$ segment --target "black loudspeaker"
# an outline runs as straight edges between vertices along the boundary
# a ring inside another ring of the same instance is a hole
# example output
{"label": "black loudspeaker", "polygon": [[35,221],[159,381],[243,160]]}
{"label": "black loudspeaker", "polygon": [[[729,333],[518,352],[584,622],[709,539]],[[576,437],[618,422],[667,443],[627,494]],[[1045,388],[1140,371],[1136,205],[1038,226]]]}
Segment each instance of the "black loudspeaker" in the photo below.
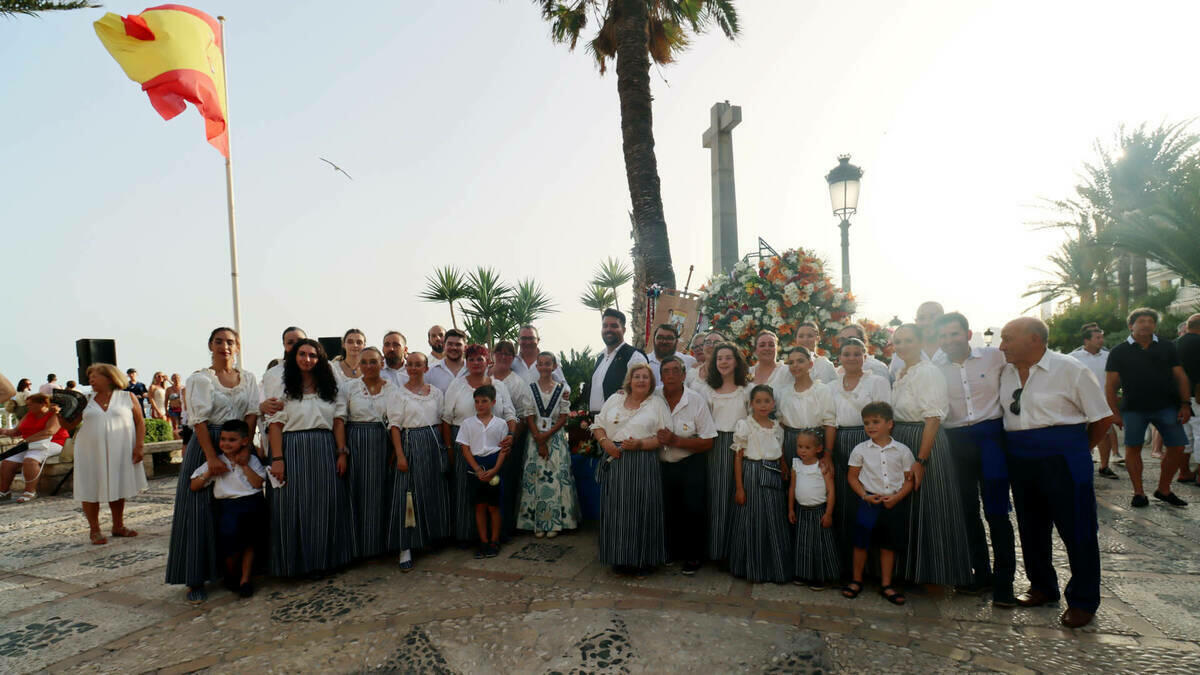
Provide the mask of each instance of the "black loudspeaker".
{"label": "black loudspeaker", "polygon": [[87,384],[87,370],[93,363],[105,363],[117,365],[115,346],[115,341],[111,339],[80,339],[75,342],[78,362],[78,381],[81,386]]}
{"label": "black loudspeaker", "polygon": [[342,338],[338,337],[320,337],[318,340],[326,352],[327,356],[331,361],[337,357],[343,355],[342,342]]}

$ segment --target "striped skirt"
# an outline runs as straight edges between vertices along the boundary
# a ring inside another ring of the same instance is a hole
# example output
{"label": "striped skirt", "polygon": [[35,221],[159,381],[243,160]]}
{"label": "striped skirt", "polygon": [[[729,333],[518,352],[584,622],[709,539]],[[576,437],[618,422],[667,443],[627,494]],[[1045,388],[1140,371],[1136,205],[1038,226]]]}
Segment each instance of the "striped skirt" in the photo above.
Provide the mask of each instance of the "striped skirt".
{"label": "striped skirt", "polygon": [[759,460],[743,459],[742,476],[746,502],[741,506],[734,505],[733,526],[729,546],[729,569],[734,576],[756,582],[786,583],[793,578],[792,548],[793,544],[790,526],[787,520],[787,507],[788,491],[781,472],[769,469]]}
{"label": "striped skirt", "polygon": [[276,576],[291,577],[332,570],[353,561],[357,554],[357,538],[354,526],[355,519],[348,481],[336,474],[336,450],[332,431],[323,429],[284,432],[283,437],[283,454],[285,461],[285,486],[271,490],[270,528],[271,546],[271,573]]}
{"label": "striped skirt", "polygon": [[795,509],[797,520],[795,527],[793,573],[796,578],[812,583],[825,583],[839,581],[842,576],[842,566],[837,541],[834,535],[834,528],[825,528],[820,523],[826,509],[826,505],[807,507],[796,504]]}
{"label": "striped skirt", "polygon": [[[908,497],[910,513],[906,554],[900,566],[905,580],[910,582],[946,585],[963,585],[972,583],[973,577],[968,538],[957,475],[952,452],[944,430],[939,428],[921,486]],[[917,455],[924,429],[924,422],[896,422],[892,435],[895,440],[906,445]]]}
{"label": "striped skirt", "polygon": [[734,485],[733,465],[736,454],[731,449],[733,438],[732,431],[719,431],[711,450],[707,452],[708,510],[708,555],[710,560],[726,560],[729,555],[729,535],[732,524]]}
{"label": "striped skirt", "polygon": [[451,425],[451,435],[454,451],[454,469],[453,473],[451,534],[458,543],[472,543],[478,540],[475,517],[474,496],[476,478],[470,474],[470,467],[463,457],[461,447],[456,441],[460,425]]}
{"label": "striped skirt", "polygon": [[645,568],[664,564],[667,558],[665,542],[664,515],[661,474],[657,451],[639,451],[623,452],[620,459],[602,462],[600,470],[601,488],[601,510],[598,557],[602,564]]}
{"label": "striped skirt", "polygon": [[[216,541],[211,490],[191,491],[190,486],[192,472],[207,462],[197,436],[193,433],[184,452],[177,485],[165,578],[167,584],[185,584],[190,587],[202,587],[206,582],[222,578],[223,572],[218,565],[216,553]],[[208,425],[213,447],[219,453],[220,423]]]}
{"label": "striped skirt", "polygon": [[848,461],[851,453],[856,446],[869,439],[863,426],[838,427],[832,460],[834,471],[835,500],[834,509],[834,535],[838,548],[838,558],[843,562],[845,573],[849,576],[852,557],[854,529],[859,497],[850,488],[848,482]]}
{"label": "striped skirt", "polygon": [[346,426],[346,442],[350,452],[348,467],[349,486],[353,502],[359,557],[372,557],[385,552],[388,532],[387,512],[391,502],[391,474],[394,470],[394,461],[388,427],[378,422],[348,422]]}
{"label": "striped skirt", "polygon": [[[439,427],[432,426],[402,430],[402,449],[408,464],[408,472],[399,471],[391,464],[391,504],[388,516],[388,534],[387,545],[390,550],[425,549],[449,535],[449,498],[446,481],[442,469],[444,453]],[[411,493],[416,526],[405,527],[408,497]]]}

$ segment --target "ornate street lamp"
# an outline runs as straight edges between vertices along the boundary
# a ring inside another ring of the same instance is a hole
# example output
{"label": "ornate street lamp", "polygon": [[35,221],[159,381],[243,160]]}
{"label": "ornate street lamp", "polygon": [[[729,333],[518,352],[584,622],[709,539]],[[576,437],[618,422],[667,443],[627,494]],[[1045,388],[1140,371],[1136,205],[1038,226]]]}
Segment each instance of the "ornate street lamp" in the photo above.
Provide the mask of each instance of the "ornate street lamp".
{"label": "ornate street lamp", "polygon": [[986,346],[990,347],[992,344],[994,336],[994,331],[990,327],[985,330],[983,334]]}
{"label": "ornate street lamp", "polygon": [[903,325],[903,321],[899,319],[898,315],[894,315],[893,319],[889,321],[889,326],[894,329],[899,327]]}
{"label": "ornate street lamp", "polygon": [[839,155],[839,164],[825,177],[829,187],[834,216],[840,218],[842,258],[842,288],[848,294],[851,290],[849,259],[849,242],[848,231],[850,224],[849,218],[856,212],[863,169],[849,163],[850,155]]}

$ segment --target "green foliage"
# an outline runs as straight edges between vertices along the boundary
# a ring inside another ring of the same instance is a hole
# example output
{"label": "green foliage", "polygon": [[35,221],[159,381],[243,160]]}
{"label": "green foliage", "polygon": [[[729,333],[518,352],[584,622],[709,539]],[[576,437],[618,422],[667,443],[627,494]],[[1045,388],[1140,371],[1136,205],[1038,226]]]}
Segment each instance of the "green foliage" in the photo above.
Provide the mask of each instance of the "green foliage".
{"label": "green foliage", "polygon": [[169,422],[165,420],[149,418],[145,420],[145,426],[144,443],[153,443],[173,440],[174,436]]}
{"label": "green foliage", "polygon": [[1194,159],[1173,175],[1174,184],[1156,193],[1152,202],[1143,208],[1131,213],[1117,225],[1104,233],[1102,241],[1117,247],[1134,252],[1159,263],[1192,284],[1200,284],[1200,161]]}
{"label": "green foliage", "polygon": [[86,1],[58,1],[32,0],[0,0],[0,16],[22,15],[33,16],[40,12],[72,10],[90,8],[98,8],[102,6]]}
{"label": "green foliage", "polygon": [[454,303],[467,298],[469,294],[469,288],[461,272],[450,265],[436,270],[432,276],[428,277],[426,289],[417,297],[428,302],[446,302],[449,306],[452,319],[452,324],[456,329],[458,326],[454,311]]}
{"label": "green foliage", "polygon": [[[1049,347],[1067,354],[1082,345],[1081,331],[1083,324],[1096,323],[1105,333],[1105,345],[1109,348],[1125,340],[1129,334],[1125,316],[1121,312],[1116,298],[1106,296],[1089,305],[1075,305],[1051,317],[1047,322],[1050,334]],[[1177,336],[1177,325],[1186,319],[1190,312],[1175,314],[1169,313],[1167,308],[1175,300],[1177,289],[1156,289],[1149,294],[1131,301],[1131,307],[1147,307],[1159,311],[1161,316],[1158,327],[1159,338],[1174,340]]]}
{"label": "green foliage", "polygon": [[611,289],[593,284],[580,296],[579,300],[585,306],[596,311],[601,312],[610,307],[613,307],[616,301],[616,295]]}
{"label": "green foliage", "polygon": [[583,383],[590,380],[595,364],[596,354],[592,352],[590,347],[586,347],[581,353],[571,348],[569,355],[560,351],[558,358],[559,364],[563,371],[564,376],[572,391],[571,408],[574,410],[587,409],[587,402],[582,401]]}
{"label": "green foliage", "polygon": [[[444,301],[453,295],[464,318],[463,330],[467,333],[469,342],[483,344],[490,348],[502,340],[516,341],[521,325],[531,324],[544,315],[556,312],[554,304],[540,283],[532,279],[521,280],[514,286],[504,283],[497,271],[489,267],[480,267],[466,274],[448,265],[429,279],[430,285],[419,297],[428,301]],[[453,302],[450,309],[453,317]]]}
{"label": "green foliage", "polygon": [[619,294],[621,287],[633,280],[634,274],[628,265],[614,258],[608,258],[599,264],[591,281],[591,287],[595,289],[600,288],[611,290],[612,304],[600,308],[601,312],[609,306],[615,306],[619,311]]}

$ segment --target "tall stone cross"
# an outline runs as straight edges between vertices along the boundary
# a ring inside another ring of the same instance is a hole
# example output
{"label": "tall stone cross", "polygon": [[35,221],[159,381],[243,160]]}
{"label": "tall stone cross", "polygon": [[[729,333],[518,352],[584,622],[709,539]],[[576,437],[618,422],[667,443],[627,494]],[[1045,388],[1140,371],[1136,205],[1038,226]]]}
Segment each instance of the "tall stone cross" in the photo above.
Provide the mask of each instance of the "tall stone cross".
{"label": "tall stone cross", "polygon": [[703,133],[702,146],[710,149],[712,192],[712,269],[714,274],[731,270],[738,259],[738,244],[732,137],[731,132],[741,121],[741,106],[732,106],[726,101],[714,104],[710,111],[710,127]]}

